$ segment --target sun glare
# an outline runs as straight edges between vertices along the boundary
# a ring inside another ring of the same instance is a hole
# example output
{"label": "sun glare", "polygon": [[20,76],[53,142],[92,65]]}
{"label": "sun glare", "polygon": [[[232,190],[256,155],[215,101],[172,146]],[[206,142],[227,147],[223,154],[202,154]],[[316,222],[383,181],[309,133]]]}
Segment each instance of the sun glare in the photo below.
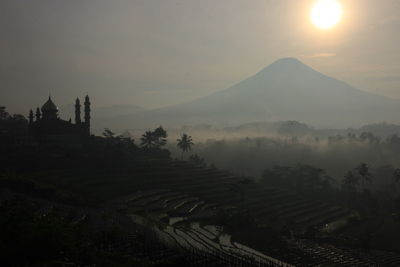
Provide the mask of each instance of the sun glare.
{"label": "sun glare", "polygon": [[322,29],[329,29],[335,26],[340,21],[342,14],[342,8],[339,2],[335,0],[318,0],[314,5],[311,10],[311,19],[314,25]]}

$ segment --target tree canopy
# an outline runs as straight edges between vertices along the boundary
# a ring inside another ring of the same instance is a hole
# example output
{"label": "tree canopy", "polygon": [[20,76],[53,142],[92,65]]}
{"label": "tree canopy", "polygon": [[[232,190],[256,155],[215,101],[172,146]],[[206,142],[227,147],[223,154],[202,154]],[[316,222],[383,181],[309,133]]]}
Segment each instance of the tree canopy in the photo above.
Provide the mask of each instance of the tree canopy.
{"label": "tree canopy", "polygon": [[183,133],[185,134],[182,134],[180,139],[177,139],[177,145],[182,151],[182,153],[181,158],[183,159],[183,153],[191,150],[193,145],[194,145],[192,138],[192,137],[187,134]]}

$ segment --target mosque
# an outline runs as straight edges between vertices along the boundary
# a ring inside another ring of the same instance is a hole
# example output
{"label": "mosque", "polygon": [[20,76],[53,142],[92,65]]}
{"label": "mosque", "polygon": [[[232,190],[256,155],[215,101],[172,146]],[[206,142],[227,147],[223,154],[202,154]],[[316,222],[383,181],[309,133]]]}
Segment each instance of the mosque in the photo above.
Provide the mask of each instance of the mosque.
{"label": "mosque", "polygon": [[91,103],[88,94],[85,98],[84,107],[84,121],[81,120],[81,106],[79,98],[76,99],[75,104],[75,123],[72,123],[71,118],[69,121],[63,120],[59,117],[59,111],[57,105],[53,101],[50,96],[41,108],[37,107],[35,115],[32,108],[29,113],[29,130],[32,135],[40,138],[45,137],[63,136],[84,137],[90,136],[90,121],[91,117],[90,115],[91,111],[90,107]]}

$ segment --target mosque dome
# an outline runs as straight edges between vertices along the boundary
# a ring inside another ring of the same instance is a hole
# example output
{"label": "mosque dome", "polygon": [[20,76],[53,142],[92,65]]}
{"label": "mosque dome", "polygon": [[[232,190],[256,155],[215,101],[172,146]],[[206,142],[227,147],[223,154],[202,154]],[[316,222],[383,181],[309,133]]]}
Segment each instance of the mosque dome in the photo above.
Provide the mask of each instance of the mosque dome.
{"label": "mosque dome", "polygon": [[42,107],[42,112],[49,111],[56,111],[57,113],[58,109],[58,108],[54,103],[51,98],[50,96],[49,98],[46,102]]}
{"label": "mosque dome", "polygon": [[58,108],[54,103],[51,98],[50,96],[49,98],[46,102],[42,107],[41,109],[42,113],[42,118],[45,120],[54,119],[58,119]]}

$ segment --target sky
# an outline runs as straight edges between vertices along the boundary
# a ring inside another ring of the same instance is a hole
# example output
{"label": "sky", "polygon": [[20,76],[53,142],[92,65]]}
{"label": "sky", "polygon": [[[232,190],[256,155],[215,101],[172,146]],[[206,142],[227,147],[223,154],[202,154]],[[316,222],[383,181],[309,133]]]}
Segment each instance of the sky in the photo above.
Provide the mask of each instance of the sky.
{"label": "sky", "polygon": [[11,112],[27,113],[29,108],[43,104],[50,93],[55,102],[60,106],[73,103],[75,98],[90,94],[94,106],[106,106],[124,104],[137,105],[146,108],[155,108],[181,103],[222,90],[252,75],[281,57],[295,57],[318,71],[347,82],[359,89],[400,99],[400,0],[342,0],[343,14],[341,22],[332,29],[322,31],[312,24],[309,16],[314,0],[89,0],[0,0],[0,105],[6,105]]}

